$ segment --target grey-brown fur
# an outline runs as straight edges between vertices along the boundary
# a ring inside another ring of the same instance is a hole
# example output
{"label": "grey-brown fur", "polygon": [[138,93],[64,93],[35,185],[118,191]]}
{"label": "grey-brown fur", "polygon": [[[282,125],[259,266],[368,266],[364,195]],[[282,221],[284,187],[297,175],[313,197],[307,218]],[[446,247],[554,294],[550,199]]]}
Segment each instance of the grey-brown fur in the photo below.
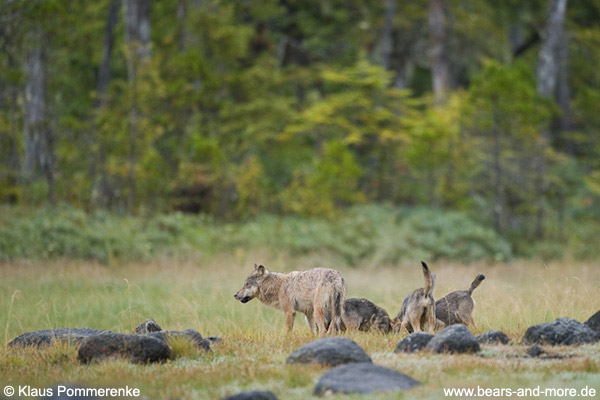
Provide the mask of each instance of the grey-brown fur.
{"label": "grey-brown fur", "polygon": [[256,297],[262,302],[275,308],[283,310],[286,316],[286,324],[288,331],[292,330],[296,311],[304,314],[311,331],[316,327],[322,337],[326,331],[326,315],[332,316],[327,332],[334,333],[341,331],[342,319],[342,305],[345,300],[346,292],[346,283],[338,271],[326,268],[315,268],[305,271],[294,271],[286,274],[268,271],[263,265],[255,265],[254,270],[246,279],[244,286],[233,296],[244,304]]}
{"label": "grey-brown fur", "polygon": [[162,331],[162,329],[154,319],[151,318],[146,320],[141,324],[137,327],[135,329],[135,333],[138,334],[145,334],[153,332],[157,332]]}
{"label": "grey-brown fur", "polygon": [[426,263],[421,262],[425,281],[424,287],[417,289],[404,299],[402,306],[397,318],[393,321],[394,329],[401,331],[406,328],[408,332],[418,332],[424,330],[425,325],[430,333],[434,332],[436,324],[435,317],[435,302],[433,297],[433,293],[435,285],[435,275],[431,273]]}
{"label": "grey-brown fur", "polygon": [[344,312],[342,319],[344,326],[348,329],[364,331],[369,331],[370,329],[374,329],[384,333],[388,333],[392,330],[390,317],[385,310],[366,299],[362,298],[352,298],[346,300],[344,304]]}
{"label": "grey-brown fur", "polygon": [[474,308],[474,301],[472,297],[473,292],[481,283],[485,279],[484,275],[480,274],[479,273],[471,284],[470,289],[452,292],[447,295],[436,302],[435,307],[435,313],[439,324],[450,325],[460,323],[469,326],[474,326],[474,321],[472,317],[472,313]]}

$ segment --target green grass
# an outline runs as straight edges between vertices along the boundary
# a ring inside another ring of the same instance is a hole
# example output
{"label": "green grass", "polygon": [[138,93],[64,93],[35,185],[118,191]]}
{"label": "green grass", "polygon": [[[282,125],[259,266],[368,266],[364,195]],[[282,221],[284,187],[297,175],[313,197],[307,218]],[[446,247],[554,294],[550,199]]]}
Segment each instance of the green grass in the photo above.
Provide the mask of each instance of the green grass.
{"label": "green grass", "polygon": [[[0,354],[0,381],[4,384],[27,384],[40,387],[61,382],[75,382],[83,385],[140,387],[143,395],[152,398],[216,399],[242,390],[261,389],[272,390],[281,399],[309,399],[315,384],[326,368],[283,364],[287,355],[301,345],[313,339],[300,316],[291,335],[285,332],[283,314],[254,301],[244,305],[233,299],[254,261],[260,261],[275,270],[286,271],[320,265],[317,257],[311,255],[290,261],[286,256],[275,257],[239,251],[233,254],[187,261],[164,260],[150,263],[130,263],[107,266],[76,261],[36,262],[0,265],[0,330],[4,344],[25,331],[65,327],[86,327],[128,332],[145,319],[152,317],[165,329],[176,330],[192,328],[207,336],[220,336],[225,340],[208,353],[199,352],[180,340],[173,343],[177,359],[160,365],[135,365],[116,360],[81,366],[77,359],[75,346],[56,345],[43,349],[1,349]],[[477,273],[483,272],[487,278],[475,292],[475,334],[491,329],[501,329],[517,342],[528,326],[566,316],[583,321],[599,309],[600,269],[598,264],[541,263],[529,261],[506,264],[481,264],[431,263],[431,267],[438,277],[436,298],[452,290],[466,288]],[[568,356],[561,360],[524,359],[526,346],[486,346],[479,355],[399,355],[392,352],[403,335],[383,335],[375,333],[346,333],[369,353],[375,363],[399,370],[421,381],[423,386],[402,394],[382,395],[378,398],[441,398],[443,387],[516,387],[523,386],[570,387],[599,386],[600,344],[550,350]],[[415,263],[374,267],[338,267],[348,281],[348,297],[367,297],[395,314],[405,296],[423,282],[419,264]],[[333,396],[332,398],[370,398],[374,396]]]}

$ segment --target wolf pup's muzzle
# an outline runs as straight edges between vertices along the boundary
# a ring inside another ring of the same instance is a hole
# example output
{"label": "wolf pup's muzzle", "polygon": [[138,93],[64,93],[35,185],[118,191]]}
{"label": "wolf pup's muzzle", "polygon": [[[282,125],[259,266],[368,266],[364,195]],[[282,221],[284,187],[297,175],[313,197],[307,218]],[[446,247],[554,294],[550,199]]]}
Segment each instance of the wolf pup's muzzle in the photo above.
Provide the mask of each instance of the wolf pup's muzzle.
{"label": "wolf pup's muzzle", "polygon": [[234,293],[234,298],[242,303],[246,303],[252,299],[248,296],[241,298],[243,297],[238,296],[237,292],[235,295]]}

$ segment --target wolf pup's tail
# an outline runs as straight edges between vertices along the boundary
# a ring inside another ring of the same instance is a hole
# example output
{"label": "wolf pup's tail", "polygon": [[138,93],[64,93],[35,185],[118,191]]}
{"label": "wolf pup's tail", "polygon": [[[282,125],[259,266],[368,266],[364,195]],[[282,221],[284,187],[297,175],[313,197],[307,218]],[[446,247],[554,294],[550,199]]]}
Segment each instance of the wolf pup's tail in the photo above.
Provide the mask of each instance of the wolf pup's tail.
{"label": "wolf pup's tail", "polygon": [[477,275],[473,282],[471,284],[469,289],[468,290],[469,295],[471,295],[474,290],[478,287],[485,278],[486,277],[482,274],[478,274],[480,275]]}
{"label": "wolf pup's tail", "polygon": [[342,332],[342,311],[343,313],[342,304],[342,293],[336,292],[333,297],[332,302],[332,316],[333,332]]}
{"label": "wolf pup's tail", "polygon": [[425,281],[424,292],[427,294],[431,294],[433,291],[435,284],[435,276],[431,276],[433,275],[430,271],[426,263],[422,261],[422,267]]}

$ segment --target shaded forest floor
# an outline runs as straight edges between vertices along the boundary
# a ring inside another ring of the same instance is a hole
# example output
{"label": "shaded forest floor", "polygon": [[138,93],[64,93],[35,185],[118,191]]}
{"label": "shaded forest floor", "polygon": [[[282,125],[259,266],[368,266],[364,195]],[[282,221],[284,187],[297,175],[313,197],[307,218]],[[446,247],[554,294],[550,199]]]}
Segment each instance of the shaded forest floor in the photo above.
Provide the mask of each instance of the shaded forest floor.
{"label": "shaded forest floor", "polygon": [[[254,301],[244,305],[233,300],[233,294],[242,284],[254,261],[260,261],[277,272],[319,266],[319,260],[308,258],[292,260],[256,254],[235,254],[194,261],[164,260],[160,262],[106,266],[70,261],[43,263],[4,264],[0,266],[0,328],[4,344],[25,331],[65,327],[84,327],[129,332],[144,319],[152,317],[166,330],[196,329],[205,336],[218,336],[224,339],[208,353],[200,353],[190,347],[177,346],[177,360],[160,365],[140,366],[117,360],[84,366],[79,364],[75,346],[56,345],[43,349],[0,349],[0,383],[14,385],[25,384],[37,387],[66,382],[103,387],[138,387],[147,398],[215,399],[243,390],[272,390],[281,399],[310,399],[315,384],[326,368],[284,364],[287,355],[301,345],[313,339],[300,315],[292,334],[285,334],[283,314]],[[437,276],[436,299],[453,290],[466,288],[477,273],[484,273],[487,278],[474,293],[476,334],[492,329],[502,330],[517,344],[529,325],[569,316],[582,322],[599,309],[600,269],[598,264],[543,263],[529,261],[495,265],[479,264],[430,263]],[[565,348],[549,348],[547,352],[563,355],[562,359],[527,358],[525,346],[514,344],[507,346],[484,346],[478,355],[395,354],[394,349],[403,335],[383,335],[376,333],[345,333],[367,351],[375,363],[399,370],[421,381],[424,385],[406,393],[403,398],[440,398],[447,387],[575,387],[597,387],[600,376],[600,344]],[[409,264],[371,268],[339,268],[348,282],[348,297],[365,297],[386,308],[391,315],[397,314],[403,298],[423,282],[419,262]],[[397,395],[380,395],[381,399],[403,397]],[[347,398],[374,398],[370,396],[342,397]]]}

